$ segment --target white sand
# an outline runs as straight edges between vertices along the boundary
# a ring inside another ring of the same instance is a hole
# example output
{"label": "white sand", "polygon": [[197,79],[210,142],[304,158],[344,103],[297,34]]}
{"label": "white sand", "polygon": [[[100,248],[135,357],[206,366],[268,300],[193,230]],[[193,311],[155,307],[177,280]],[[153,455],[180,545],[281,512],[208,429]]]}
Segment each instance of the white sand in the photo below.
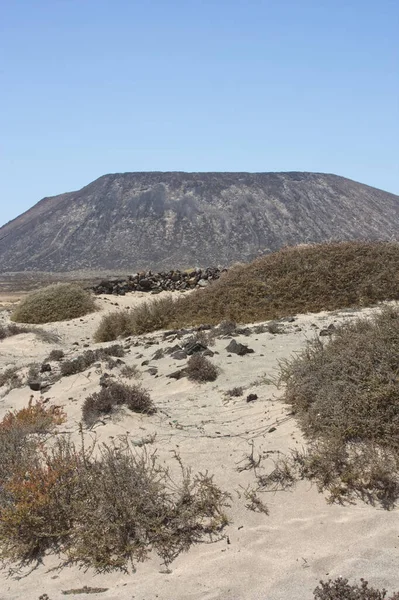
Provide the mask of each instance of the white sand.
{"label": "white sand", "polygon": [[[312,593],[319,580],[344,576],[353,581],[365,576],[373,586],[399,590],[399,536],[397,509],[389,512],[360,503],[350,506],[328,505],[324,497],[307,482],[301,482],[293,490],[260,495],[271,513],[267,516],[247,510],[242,492],[249,485],[255,485],[255,472],[236,470],[253,445],[257,454],[267,451],[283,452],[302,444],[302,438],[294,420],[279,399],[282,392],[269,381],[278,374],[278,361],[301,349],[319,327],[353,318],[353,313],[301,315],[292,323],[285,324],[286,333],[279,335],[265,333],[235,338],[254,349],[255,353],[241,357],[228,354],[225,349],[230,339],[219,339],[211,349],[218,352],[211,360],[222,369],[216,382],[200,385],[192,383],[185,378],[178,381],[166,378],[167,374],[186,363],[166,357],[151,361],[156,350],[179,342],[163,340],[160,334],[147,335],[157,343],[148,347],[137,337],[123,360],[130,365],[137,364],[142,372],[141,383],[149,391],[159,411],[151,417],[129,413],[106,420],[92,429],[99,441],[109,441],[127,433],[134,441],[156,433],[155,446],[162,461],[172,465],[171,450],[178,450],[184,463],[195,470],[213,473],[218,486],[232,494],[231,508],[227,512],[232,523],[224,530],[228,538],[213,544],[199,544],[177,558],[167,574],[157,556],[138,566],[135,573],[96,574],[73,566],[56,569],[61,560],[51,555],[31,572],[27,569],[10,576],[5,568],[0,573],[0,600],[38,599],[41,594],[47,594],[50,600],[65,598],[61,591],[84,586],[107,587],[107,592],[78,597],[109,600],[212,600],[312,600]],[[59,346],[43,343],[32,334],[18,335],[0,342],[0,371],[13,364],[21,366],[33,361],[43,361],[51,349],[59,347],[72,356],[81,353],[86,342],[93,348],[92,336],[103,313],[149,299],[146,294],[132,294],[121,298],[99,297],[100,312],[65,323],[48,324],[44,328],[58,334],[61,340]],[[91,393],[99,389],[100,370],[93,367],[84,373],[62,378],[44,394],[50,403],[65,407],[69,420],[61,428],[76,437],[83,401]],[[0,419],[9,410],[25,406],[32,395],[39,398],[40,394],[26,387],[10,391],[0,399]],[[244,397],[227,398],[224,392],[236,386],[245,386]],[[145,359],[158,368],[157,378],[147,372],[148,366],[140,366]],[[270,458],[261,462],[266,474],[274,464]],[[251,392],[259,395],[256,401],[247,403],[245,398]],[[8,320],[8,313],[2,311],[0,320]],[[109,372],[120,378],[118,367]]]}

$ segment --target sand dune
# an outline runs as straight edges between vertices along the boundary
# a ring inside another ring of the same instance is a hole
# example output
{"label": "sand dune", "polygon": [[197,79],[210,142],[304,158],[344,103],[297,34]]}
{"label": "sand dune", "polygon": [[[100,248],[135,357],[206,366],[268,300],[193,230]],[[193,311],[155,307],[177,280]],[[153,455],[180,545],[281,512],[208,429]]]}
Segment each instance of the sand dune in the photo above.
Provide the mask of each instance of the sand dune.
{"label": "sand dune", "polygon": [[[150,393],[158,409],[156,414],[148,416],[126,412],[104,419],[87,434],[101,442],[127,435],[134,441],[156,436],[151,447],[157,448],[160,459],[173,468],[172,450],[178,451],[184,463],[196,470],[213,472],[217,485],[233,495],[228,513],[231,523],[225,530],[226,538],[212,544],[198,544],[177,558],[167,573],[157,556],[137,566],[136,572],[99,574],[72,566],[62,566],[62,557],[48,556],[37,566],[14,571],[9,566],[0,570],[0,600],[48,598],[58,600],[64,597],[63,592],[88,586],[107,589],[90,595],[92,599],[117,600],[309,600],[319,580],[343,576],[355,581],[364,576],[374,587],[385,587],[392,591],[399,590],[399,532],[397,526],[397,509],[389,512],[360,503],[350,506],[329,505],[309,482],[301,482],[292,490],[260,495],[269,510],[269,515],[248,510],[243,491],[256,482],[253,470],[240,470],[253,445],[255,455],[262,455],[261,472],[269,472],[277,455],[304,444],[294,419],[280,400],[282,390],[274,386],[279,361],[298,351],[323,327],[357,317],[354,311],[340,311],[333,314],[299,315],[283,324],[284,333],[274,335],[268,332],[235,337],[255,351],[239,357],[226,351],[230,338],[218,339],[211,348],[215,354],[212,360],[221,370],[217,381],[200,385],[183,378],[177,381],[166,376],[186,363],[167,356],[153,360],[156,349],[165,349],[182,341],[157,333],[123,342],[128,351],[123,359],[127,365],[137,365],[142,373],[141,382]],[[22,367],[32,362],[42,362],[52,348],[61,348],[70,358],[95,345],[91,339],[102,315],[107,311],[134,305],[149,297],[138,293],[119,298],[99,297],[100,312],[68,322],[45,325],[45,329],[57,334],[61,340],[58,345],[44,343],[31,333],[10,337],[0,342],[0,372],[12,365]],[[64,406],[68,419],[61,429],[77,439],[82,403],[89,394],[99,389],[99,378],[106,369],[93,366],[83,373],[62,378],[44,393],[50,405]],[[24,407],[32,396],[40,398],[40,392],[33,392],[26,386],[9,391],[0,388],[0,420],[9,410]],[[246,388],[242,397],[228,397],[225,392],[237,385]],[[0,323],[10,319],[6,309],[0,312]],[[254,402],[246,402],[246,396],[251,393],[258,394]],[[122,380],[119,367],[108,373]],[[156,376],[147,371],[150,367],[158,367]],[[371,314],[375,309],[364,309],[361,314]]]}

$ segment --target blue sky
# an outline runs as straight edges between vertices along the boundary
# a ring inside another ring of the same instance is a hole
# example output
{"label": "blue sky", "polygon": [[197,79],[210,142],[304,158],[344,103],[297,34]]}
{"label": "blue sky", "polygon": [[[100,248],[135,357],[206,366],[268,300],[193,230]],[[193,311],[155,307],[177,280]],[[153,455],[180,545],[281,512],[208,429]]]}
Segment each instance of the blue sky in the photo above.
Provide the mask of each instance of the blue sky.
{"label": "blue sky", "polygon": [[46,196],[78,189],[107,172],[174,170],[192,171],[318,171],[338,174],[399,194],[399,2],[395,0],[273,0],[139,0],[0,0],[0,225],[13,218]]}

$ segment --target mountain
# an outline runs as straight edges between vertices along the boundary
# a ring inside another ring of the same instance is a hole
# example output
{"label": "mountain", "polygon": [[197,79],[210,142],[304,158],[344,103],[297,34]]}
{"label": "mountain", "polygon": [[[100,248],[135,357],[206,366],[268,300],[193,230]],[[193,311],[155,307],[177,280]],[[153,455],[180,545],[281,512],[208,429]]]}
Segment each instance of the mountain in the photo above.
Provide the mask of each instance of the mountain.
{"label": "mountain", "polygon": [[29,210],[0,228],[0,272],[42,271],[57,272],[80,270],[136,271],[142,269],[158,270],[218,264],[225,266],[238,261],[246,262],[259,255],[287,245],[334,240],[369,239],[397,240],[399,236],[399,196],[394,195],[332,174],[292,172],[286,173],[222,173],[141,172],[105,175],[78,191],[43,199]]}

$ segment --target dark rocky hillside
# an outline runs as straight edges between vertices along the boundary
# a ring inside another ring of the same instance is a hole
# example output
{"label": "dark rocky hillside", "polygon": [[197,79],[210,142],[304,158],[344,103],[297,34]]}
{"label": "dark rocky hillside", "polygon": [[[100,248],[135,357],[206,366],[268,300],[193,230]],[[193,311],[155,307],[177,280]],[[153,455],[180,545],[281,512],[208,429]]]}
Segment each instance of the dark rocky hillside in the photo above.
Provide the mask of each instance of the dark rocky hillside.
{"label": "dark rocky hillside", "polygon": [[286,245],[333,240],[370,239],[397,240],[399,236],[399,197],[335,175],[312,173],[215,173],[149,172],[105,175],[79,191],[44,199],[22,215],[0,228],[0,272],[42,271],[47,272],[112,270],[133,272],[143,269],[159,270],[214,265],[227,266],[238,261],[243,262]]}

